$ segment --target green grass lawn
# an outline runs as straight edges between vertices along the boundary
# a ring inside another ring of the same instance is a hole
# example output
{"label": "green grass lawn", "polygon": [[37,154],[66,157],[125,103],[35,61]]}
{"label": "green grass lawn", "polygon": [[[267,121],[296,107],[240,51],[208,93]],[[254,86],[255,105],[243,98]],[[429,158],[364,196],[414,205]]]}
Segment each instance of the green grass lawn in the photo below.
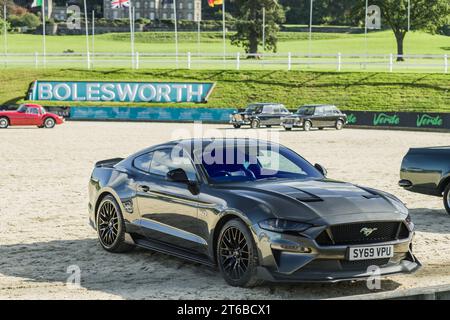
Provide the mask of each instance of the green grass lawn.
{"label": "green grass lawn", "polygon": [[[361,110],[450,112],[450,76],[442,74],[379,73],[343,72],[268,71],[196,70],[159,70],[145,69],[134,71],[127,69],[102,69],[90,71],[79,69],[51,69],[41,70],[33,69],[28,70],[22,69],[5,69],[0,74],[0,104],[22,103],[30,82],[36,79],[47,80],[122,80],[145,81],[215,81],[217,84],[207,104],[163,104],[167,106],[194,107],[199,106],[204,107],[233,108],[242,107],[251,102],[280,102],[291,108],[308,103],[333,103],[344,109]],[[118,105],[111,102],[105,105]],[[55,103],[43,103],[48,106]],[[146,104],[151,107],[157,104]]]}
{"label": "green grass lawn", "polygon": [[[313,40],[309,46],[308,33],[296,32],[279,32],[278,52],[283,53],[291,52],[296,53],[309,53],[309,49],[313,53],[378,53],[387,54],[396,52],[395,39],[391,31],[383,31],[379,32],[369,32],[366,45],[364,34],[330,33],[313,33]],[[450,37],[439,35],[432,35],[421,32],[410,32],[405,39],[405,54],[441,54],[450,53]],[[179,32],[179,52],[222,53],[222,36],[220,32],[202,32],[200,47],[197,43],[197,32]],[[175,52],[174,37],[173,32],[145,32],[136,34],[136,49],[139,52],[158,53]],[[129,34],[125,33],[118,34],[105,34],[95,36],[95,52],[130,52]],[[8,51],[14,53],[27,53],[42,52],[42,36],[22,34],[8,34]],[[47,36],[47,53],[61,53],[66,50],[72,50],[76,52],[85,52],[86,48],[85,36]],[[243,49],[232,45],[227,41],[227,52],[243,52]],[[3,40],[0,45],[3,53]]]}

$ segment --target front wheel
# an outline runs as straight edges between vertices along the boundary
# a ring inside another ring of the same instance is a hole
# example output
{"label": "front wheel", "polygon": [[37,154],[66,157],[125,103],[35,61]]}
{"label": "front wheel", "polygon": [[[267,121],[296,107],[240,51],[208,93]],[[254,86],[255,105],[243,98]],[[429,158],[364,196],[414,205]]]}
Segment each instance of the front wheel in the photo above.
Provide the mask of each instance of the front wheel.
{"label": "front wheel", "polygon": [[232,219],[223,226],[218,239],[216,251],[218,265],[221,273],[226,282],[232,286],[247,287],[254,287],[262,282],[256,277],[256,273],[258,262],[256,245],[250,232],[246,225],[240,219]]}
{"label": "front wheel", "polygon": [[54,119],[52,118],[48,118],[44,120],[44,127],[48,129],[50,129],[54,127],[56,123]]}
{"label": "front wheel", "polygon": [[242,126],[239,124],[233,124],[233,126],[234,128],[238,129]]}
{"label": "front wheel", "polygon": [[305,121],[304,125],[303,126],[304,131],[310,131],[311,127],[312,127],[312,123],[309,121]]}
{"label": "front wheel", "polygon": [[337,130],[341,130],[343,128],[344,124],[342,120],[337,120],[335,126],[335,127]]}
{"label": "front wheel", "polygon": [[273,126],[271,125],[266,125],[267,128],[271,128]]}
{"label": "front wheel", "polygon": [[106,251],[117,253],[126,252],[132,250],[134,246],[125,242],[125,225],[120,208],[113,196],[109,195],[103,199],[98,207],[97,216],[97,228],[98,238],[101,245]]}
{"label": "front wheel", "polygon": [[260,126],[260,121],[257,119],[253,119],[251,122],[251,128],[259,128]]}
{"label": "front wheel", "polygon": [[3,117],[1,118],[0,119],[0,129],[4,129],[8,128],[9,124],[9,122],[7,118]]}
{"label": "front wheel", "polygon": [[450,182],[446,187],[444,191],[443,199],[444,203],[444,207],[445,207],[447,213],[450,214]]}
{"label": "front wheel", "polygon": [[293,129],[290,127],[285,127],[283,128],[287,131],[291,131]]}

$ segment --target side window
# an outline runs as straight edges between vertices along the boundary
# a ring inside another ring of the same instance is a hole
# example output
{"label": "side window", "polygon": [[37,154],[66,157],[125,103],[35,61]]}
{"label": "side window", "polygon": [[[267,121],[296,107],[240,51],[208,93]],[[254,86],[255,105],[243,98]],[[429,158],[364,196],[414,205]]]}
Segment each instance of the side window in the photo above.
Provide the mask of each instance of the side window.
{"label": "side window", "polygon": [[319,107],[316,107],[315,109],[315,113],[313,114],[318,115],[323,115],[324,113],[323,108]]}
{"label": "side window", "polygon": [[193,181],[197,180],[196,175],[196,171],[191,161],[188,157],[176,154],[176,157],[173,157],[172,153],[172,149],[162,149],[154,151],[153,157],[150,168],[150,173],[163,177],[166,177],[167,173],[172,170],[180,168],[185,171],[189,179]]}
{"label": "side window", "polygon": [[140,170],[148,173],[150,169],[150,165],[152,161],[152,159],[153,153],[147,153],[136,157],[133,161],[133,166],[136,168]]}
{"label": "side window", "polygon": [[333,112],[332,107],[330,106],[325,106],[327,107],[323,107],[323,110],[324,114],[332,114]]}
{"label": "side window", "polygon": [[289,113],[289,111],[284,107],[281,108],[281,113]]}
{"label": "side window", "polygon": [[281,109],[279,107],[275,107],[273,110],[274,113],[281,113]]}
{"label": "side window", "polygon": [[335,114],[340,114],[341,113],[339,109],[336,108],[338,107],[333,107],[335,106],[331,107],[332,108],[332,112]]}
{"label": "side window", "polygon": [[270,114],[274,112],[274,107],[272,106],[264,106],[263,111],[263,113],[268,113]]}
{"label": "side window", "polygon": [[36,108],[27,108],[27,109],[26,113],[29,114],[39,114],[38,109]]}

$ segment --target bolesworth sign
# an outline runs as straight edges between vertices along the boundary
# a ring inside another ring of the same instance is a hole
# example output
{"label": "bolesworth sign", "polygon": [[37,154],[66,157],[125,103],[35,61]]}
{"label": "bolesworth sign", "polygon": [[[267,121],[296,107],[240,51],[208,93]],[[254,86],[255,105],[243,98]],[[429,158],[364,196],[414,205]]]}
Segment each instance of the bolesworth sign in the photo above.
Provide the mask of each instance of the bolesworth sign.
{"label": "bolesworth sign", "polygon": [[450,130],[450,113],[427,113],[405,112],[399,112],[395,113],[391,112],[355,111],[344,110],[348,117],[348,125],[355,126],[387,127],[396,128],[420,128],[437,129]]}
{"label": "bolesworth sign", "polygon": [[29,100],[42,101],[59,101],[63,102],[74,101],[99,102],[125,102],[144,103],[148,102],[167,103],[174,103],[185,102],[202,103],[206,102],[213,89],[215,84],[212,82],[114,82],[89,81],[46,81],[38,80],[33,82],[30,88],[28,96]]}

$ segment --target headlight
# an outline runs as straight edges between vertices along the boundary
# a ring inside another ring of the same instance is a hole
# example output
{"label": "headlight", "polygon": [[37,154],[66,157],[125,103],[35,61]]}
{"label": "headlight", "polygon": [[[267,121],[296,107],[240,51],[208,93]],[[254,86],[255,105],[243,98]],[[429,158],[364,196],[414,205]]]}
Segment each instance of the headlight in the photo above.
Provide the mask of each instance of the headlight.
{"label": "headlight", "polygon": [[311,225],[310,224],[292,221],[280,219],[272,218],[274,219],[268,219],[260,222],[259,225],[261,228],[269,231],[280,232],[301,232],[311,227]]}

